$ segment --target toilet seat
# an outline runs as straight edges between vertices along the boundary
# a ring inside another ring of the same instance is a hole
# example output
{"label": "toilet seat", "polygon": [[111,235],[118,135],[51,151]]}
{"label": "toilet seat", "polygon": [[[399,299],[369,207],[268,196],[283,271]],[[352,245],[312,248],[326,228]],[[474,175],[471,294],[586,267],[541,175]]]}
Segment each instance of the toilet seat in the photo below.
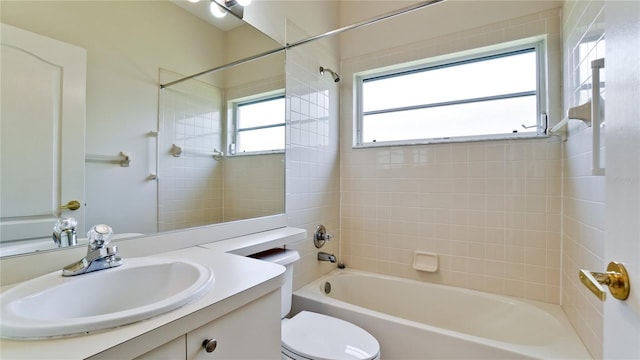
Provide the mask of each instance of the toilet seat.
{"label": "toilet seat", "polygon": [[290,319],[282,323],[282,347],[283,353],[291,357],[303,359],[326,360],[368,360],[377,359],[379,355],[379,345],[376,339],[363,329],[346,321],[321,314],[306,311],[302,311]]}

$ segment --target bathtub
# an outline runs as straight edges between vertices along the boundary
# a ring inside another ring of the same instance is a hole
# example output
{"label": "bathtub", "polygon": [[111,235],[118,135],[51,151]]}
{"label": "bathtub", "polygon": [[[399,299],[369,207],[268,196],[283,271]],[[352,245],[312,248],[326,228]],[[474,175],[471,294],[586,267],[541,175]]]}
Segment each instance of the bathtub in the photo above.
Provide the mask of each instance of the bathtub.
{"label": "bathtub", "polygon": [[365,329],[379,340],[382,358],[391,359],[515,359],[591,359],[589,354],[569,323],[560,306],[546,303],[514,298],[458,288],[347,269],[334,271],[294,292],[292,314],[305,310],[326,314],[347,320]]}

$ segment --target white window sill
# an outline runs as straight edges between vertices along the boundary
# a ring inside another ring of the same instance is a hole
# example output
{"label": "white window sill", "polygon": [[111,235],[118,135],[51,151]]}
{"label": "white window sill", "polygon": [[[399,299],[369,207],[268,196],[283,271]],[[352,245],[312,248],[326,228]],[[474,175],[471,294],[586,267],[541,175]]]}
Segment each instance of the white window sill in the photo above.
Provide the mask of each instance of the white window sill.
{"label": "white window sill", "polygon": [[385,141],[361,144],[355,144],[351,147],[355,149],[365,148],[388,147],[402,146],[425,145],[435,144],[460,143],[506,140],[535,139],[547,139],[551,136],[544,134],[520,133],[518,134],[486,135],[478,136],[457,137],[447,138],[422,139],[395,141]]}
{"label": "white window sill", "polygon": [[283,150],[271,150],[273,151],[268,151],[248,152],[244,152],[233,154],[229,154],[226,156],[231,157],[236,157],[251,156],[266,155],[270,155],[283,154],[286,152]]}

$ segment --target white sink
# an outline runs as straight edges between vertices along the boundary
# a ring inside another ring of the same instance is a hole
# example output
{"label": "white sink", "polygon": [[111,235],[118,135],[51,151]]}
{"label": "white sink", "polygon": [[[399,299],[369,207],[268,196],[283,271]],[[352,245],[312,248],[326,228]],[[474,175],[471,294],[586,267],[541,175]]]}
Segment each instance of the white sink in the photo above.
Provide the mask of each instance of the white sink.
{"label": "white sink", "polygon": [[83,333],[120,326],[149,318],[170,311],[188,303],[207,292],[215,280],[210,268],[188,261],[150,257],[148,258],[125,258],[122,266],[71,277],[63,277],[60,270],[20,284],[0,294],[1,315],[0,320],[0,334],[5,338],[32,338],[55,337]]}

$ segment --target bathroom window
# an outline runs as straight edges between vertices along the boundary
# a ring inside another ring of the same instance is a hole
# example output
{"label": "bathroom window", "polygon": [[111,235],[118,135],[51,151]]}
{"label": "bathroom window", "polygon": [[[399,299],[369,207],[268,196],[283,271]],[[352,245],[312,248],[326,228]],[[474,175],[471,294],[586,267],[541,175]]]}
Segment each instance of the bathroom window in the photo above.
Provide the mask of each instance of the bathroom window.
{"label": "bathroom window", "polygon": [[281,91],[276,94],[270,94],[243,100],[235,101],[231,102],[231,108],[233,112],[234,126],[233,138],[229,149],[232,156],[233,155],[278,152],[284,151],[285,143],[285,96]]}
{"label": "bathroom window", "polygon": [[357,92],[357,133],[355,146],[370,146],[429,143],[546,136],[546,120],[544,98],[544,57],[540,40],[516,46],[503,46],[474,51],[472,57],[468,54],[447,56],[447,60],[428,61],[418,66],[402,66],[370,72],[356,76]]}

